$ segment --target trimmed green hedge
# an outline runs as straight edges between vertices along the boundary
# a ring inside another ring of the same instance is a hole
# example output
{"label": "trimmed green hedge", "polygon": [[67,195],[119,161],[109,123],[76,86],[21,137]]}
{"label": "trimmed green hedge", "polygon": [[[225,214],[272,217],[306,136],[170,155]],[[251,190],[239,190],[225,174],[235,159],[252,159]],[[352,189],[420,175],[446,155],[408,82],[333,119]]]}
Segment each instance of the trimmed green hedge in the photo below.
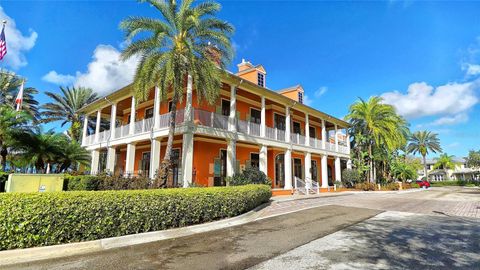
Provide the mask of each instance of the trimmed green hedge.
{"label": "trimmed green hedge", "polygon": [[450,186],[471,186],[480,185],[480,182],[476,181],[460,180],[451,180],[447,181],[431,181],[431,186],[435,187]]}
{"label": "trimmed green hedge", "polygon": [[81,191],[46,193],[14,193],[0,194],[0,250],[50,245],[92,240],[184,226],[212,221],[241,214],[250,210],[268,201],[271,196],[271,190],[269,186],[263,185],[245,185],[247,186],[176,189],[144,190],[112,191]]}

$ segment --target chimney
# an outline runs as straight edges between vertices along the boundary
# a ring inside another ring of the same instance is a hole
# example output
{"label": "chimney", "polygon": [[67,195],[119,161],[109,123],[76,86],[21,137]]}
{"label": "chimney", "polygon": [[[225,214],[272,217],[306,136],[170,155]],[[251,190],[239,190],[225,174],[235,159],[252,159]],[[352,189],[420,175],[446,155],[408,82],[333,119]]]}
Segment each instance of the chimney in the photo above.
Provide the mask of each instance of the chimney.
{"label": "chimney", "polygon": [[248,69],[253,67],[253,66],[249,61],[245,61],[245,59],[242,59],[242,62],[236,66],[238,67],[238,72],[241,72]]}

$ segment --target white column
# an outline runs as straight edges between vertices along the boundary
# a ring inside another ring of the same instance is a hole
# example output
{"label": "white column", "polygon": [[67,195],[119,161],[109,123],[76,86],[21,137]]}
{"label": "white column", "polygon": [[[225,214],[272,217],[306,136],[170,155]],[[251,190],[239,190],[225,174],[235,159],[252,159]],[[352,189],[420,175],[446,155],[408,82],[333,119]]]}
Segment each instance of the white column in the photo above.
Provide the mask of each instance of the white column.
{"label": "white column", "polygon": [[101,110],[98,110],[97,113],[96,125],[95,130],[95,142],[98,142],[99,140],[100,127],[101,119]]}
{"label": "white column", "polygon": [[135,107],[136,103],[135,98],[136,97],[132,96],[131,104],[130,119],[129,134],[132,135],[134,134],[135,130],[135,117],[136,111]]}
{"label": "white column", "polygon": [[350,154],[351,147],[350,142],[350,136],[347,129],[345,130],[346,134],[346,138],[347,142],[346,140],[347,148],[347,154]]}
{"label": "white column", "polygon": [[129,143],[128,145],[127,143],[126,161],[125,172],[126,174],[130,174],[133,175],[134,173],[135,155],[136,148],[135,144],[131,143]]}
{"label": "white column", "polygon": [[154,101],[154,129],[156,129],[160,128],[160,103],[161,99],[160,94],[160,89],[157,85],[155,88]]}
{"label": "white column", "polygon": [[261,96],[261,126],[260,133],[261,137],[265,137],[266,135],[266,114],[265,101],[265,97],[263,96]]}
{"label": "white column", "polygon": [[339,133],[338,132],[338,127],[336,123],[335,125],[335,151],[338,152],[339,152],[339,144],[338,137]]}
{"label": "white column", "polygon": [[113,174],[114,173],[115,165],[116,151],[115,147],[110,147],[108,148],[107,149],[107,158],[106,167],[107,171],[108,171]]}
{"label": "white column", "polygon": [[347,169],[352,169],[352,163],[351,159],[348,159],[347,162]]}
{"label": "white column", "polygon": [[286,114],[285,133],[285,140],[286,142],[290,142],[291,141],[290,132],[291,134],[290,122],[291,124],[290,109],[289,107],[286,107]]}
{"label": "white column", "polygon": [[263,172],[264,174],[268,176],[268,158],[267,154],[268,154],[267,146],[266,145],[262,145],[260,146],[259,161],[259,170]]}
{"label": "white column", "polygon": [[341,181],[341,161],[339,157],[336,157],[335,160],[335,181]]}
{"label": "white column", "polygon": [[99,154],[100,154],[99,150],[95,150],[91,151],[91,157],[92,157],[91,161],[91,165],[90,172],[92,175],[96,175],[98,173],[99,161]]}
{"label": "white column", "polygon": [[187,87],[186,100],[186,104],[184,116],[184,120],[187,122],[188,121],[192,121],[193,117],[192,100],[193,87],[192,86],[192,77],[189,75],[188,74]]}
{"label": "white column", "polygon": [[230,88],[230,112],[228,120],[229,130],[235,132],[236,130],[236,87],[233,85],[231,85]]}
{"label": "white column", "polygon": [[155,138],[157,139],[152,139],[151,143],[150,160],[150,170],[149,175],[150,179],[154,179],[157,173],[160,166],[160,157],[161,145],[160,138]]}
{"label": "white column", "polygon": [[305,145],[308,146],[309,146],[310,142],[310,138],[309,121],[309,114],[307,113],[305,113],[306,118],[305,123]]}
{"label": "white column", "polygon": [[326,129],[326,124],[324,119],[321,120],[322,128],[322,149],[325,149],[326,147],[327,134]]}
{"label": "white column", "polygon": [[285,184],[284,189],[292,189],[293,186],[291,185],[293,184],[292,179],[292,160],[291,149],[286,149],[285,154],[284,164],[285,168]]}
{"label": "white column", "polygon": [[305,181],[308,188],[311,188],[312,186],[312,182],[311,165],[311,154],[312,153],[308,152],[306,153],[305,154],[305,161],[304,167],[305,171],[304,176],[305,174]]}
{"label": "white column", "polygon": [[183,134],[182,151],[182,171],[183,187],[188,187],[192,185],[193,179],[193,146],[194,148],[193,134],[192,132],[188,132]]}
{"label": "white column", "polygon": [[227,161],[226,159],[227,167],[227,177],[231,177],[235,174],[236,156],[236,141],[232,139],[228,139],[227,142]]}
{"label": "white column", "polygon": [[84,118],[83,128],[82,139],[82,145],[85,145],[86,143],[87,134],[88,126],[88,120],[89,116],[87,115],[85,115]]}
{"label": "white column", "polygon": [[117,104],[115,103],[116,104],[112,104],[111,112],[110,125],[110,139],[115,139],[115,134],[116,122]]}
{"label": "white column", "polygon": [[327,159],[327,155],[323,155],[321,161],[321,174],[322,172],[321,187],[324,188],[328,188],[328,176]]}

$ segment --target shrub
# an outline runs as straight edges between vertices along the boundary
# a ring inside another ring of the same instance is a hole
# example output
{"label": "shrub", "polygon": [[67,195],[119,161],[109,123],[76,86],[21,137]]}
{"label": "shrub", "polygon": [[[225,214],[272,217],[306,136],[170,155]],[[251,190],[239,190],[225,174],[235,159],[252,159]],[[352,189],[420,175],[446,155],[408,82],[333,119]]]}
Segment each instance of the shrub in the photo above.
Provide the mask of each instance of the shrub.
{"label": "shrub", "polygon": [[388,190],[399,190],[399,184],[396,182],[392,182],[388,183],[382,186],[383,189]]}
{"label": "shrub", "polygon": [[364,183],[359,183],[355,185],[355,189],[357,189],[365,191],[375,191],[376,189],[376,185],[375,183],[367,182],[362,182]]}
{"label": "shrub", "polygon": [[476,181],[466,180],[459,180],[455,181],[435,181],[429,182],[432,184],[430,185],[436,187],[449,186],[465,186],[478,185],[476,186],[480,185],[480,182]]}
{"label": "shrub", "polygon": [[85,191],[38,193],[5,193],[0,195],[0,250],[50,245],[92,240],[138,233],[161,230],[206,222],[234,216],[244,213],[269,200],[271,193],[270,187],[265,185],[249,185],[238,187],[224,187],[146,190],[112,191]]}
{"label": "shrub", "polygon": [[342,179],[342,183],[344,187],[351,188],[355,186],[356,184],[360,182],[362,177],[361,173],[357,170],[353,169],[344,169],[341,175]]}
{"label": "shrub", "polygon": [[155,188],[154,183],[147,177],[137,176],[139,177],[130,177],[130,178],[118,176],[111,176],[104,174],[100,174],[96,176],[84,175],[69,176],[65,176],[64,183],[64,190],[69,191],[92,190],[127,190],[144,189]]}
{"label": "shrub", "polygon": [[251,184],[263,184],[271,186],[271,182],[269,178],[262,172],[256,167],[248,167],[245,169],[240,173],[235,175],[227,180],[229,184],[229,185],[234,186],[246,185]]}

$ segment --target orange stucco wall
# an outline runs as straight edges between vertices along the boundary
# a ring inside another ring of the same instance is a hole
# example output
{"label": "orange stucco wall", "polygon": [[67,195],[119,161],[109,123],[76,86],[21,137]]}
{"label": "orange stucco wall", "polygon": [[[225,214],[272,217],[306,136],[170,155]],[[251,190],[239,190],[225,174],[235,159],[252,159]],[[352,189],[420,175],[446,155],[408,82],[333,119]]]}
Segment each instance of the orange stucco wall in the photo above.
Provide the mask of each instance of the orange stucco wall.
{"label": "orange stucco wall", "polygon": [[193,162],[193,166],[194,176],[193,182],[200,185],[205,186],[213,186],[213,167],[214,159],[220,157],[220,149],[227,149],[226,143],[216,143],[194,140]]}

